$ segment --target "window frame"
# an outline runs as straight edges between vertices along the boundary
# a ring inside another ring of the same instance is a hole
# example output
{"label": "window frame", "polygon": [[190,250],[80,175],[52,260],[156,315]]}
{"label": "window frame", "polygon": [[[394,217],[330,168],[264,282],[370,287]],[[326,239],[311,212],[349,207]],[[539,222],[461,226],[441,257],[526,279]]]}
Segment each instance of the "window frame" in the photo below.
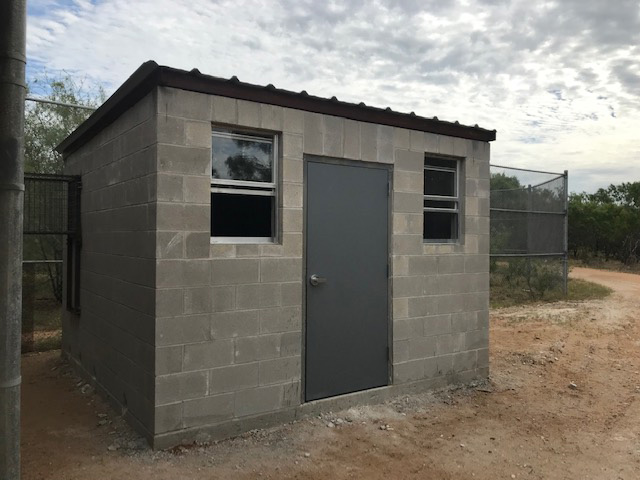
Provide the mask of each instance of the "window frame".
{"label": "window frame", "polygon": [[[461,218],[462,214],[460,193],[461,187],[461,164],[462,160],[460,158],[429,154],[425,154],[424,161],[423,176],[425,171],[440,171],[454,173],[454,196],[426,194],[426,184],[423,188],[423,223],[425,220],[425,215],[430,212],[437,213],[453,213],[455,216],[455,235],[449,238],[433,239],[424,237],[424,225],[423,228],[423,243],[438,244],[436,243],[446,244],[459,243],[461,236]],[[455,168],[432,165],[427,165],[428,159],[439,160],[445,160],[451,162],[455,162]],[[433,202],[454,203],[454,208],[446,207],[424,207],[425,201]]]}
{"label": "window frame", "polygon": [[213,177],[213,163],[210,169],[210,193],[219,193],[231,195],[237,194],[241,195],[264,196],[272,197],[271,237],[248,237],[216,236],[210,235],[210,244],[273,244],[278,242],[279,197],[278,163],[279,155],[279,138],[278,134],[271,132],[248,131],[235,128],[221,128],[213,127],[211,134],[212,149],[211,158],[213,162],[213,143],[215,137],[222,138],[240,139],[265,141],[270,139],[272,147],[272,182],[266,182],[226,179],[218,179]]}

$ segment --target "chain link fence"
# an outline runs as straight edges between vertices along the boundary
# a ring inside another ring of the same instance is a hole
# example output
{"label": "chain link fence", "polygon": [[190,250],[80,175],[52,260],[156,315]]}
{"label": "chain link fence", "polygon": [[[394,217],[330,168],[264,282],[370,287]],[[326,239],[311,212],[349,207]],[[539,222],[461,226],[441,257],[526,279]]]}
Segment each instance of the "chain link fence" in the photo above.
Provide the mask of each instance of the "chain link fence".
{"label": "chain link fence", "polygon": [[568,172],[556,173],[491,165],[490,202],[490,247],[492,284],[527,290],[532,299],[543,298],[546,292],[560,288],[566,296],[568,285]]}

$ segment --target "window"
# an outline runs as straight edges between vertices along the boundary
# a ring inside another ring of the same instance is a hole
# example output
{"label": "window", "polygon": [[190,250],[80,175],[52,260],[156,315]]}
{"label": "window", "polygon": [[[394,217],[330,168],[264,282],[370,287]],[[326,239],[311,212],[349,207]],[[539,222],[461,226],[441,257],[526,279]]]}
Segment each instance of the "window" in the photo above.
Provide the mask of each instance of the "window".
{"label": "window", "polygon": [[257,243],[274,241],[276,236],[276,213],[277,209],[276,196],[276,145],[275,137],[218,130],[213,130],[212,135],[211,221],[211,234],[213,242],[246,242]]}
{"label": "window", "polygon": [[432,242],[450,242],[458,239],[459,233],[460,202],[459,195],[459,160],[431,157],[425,157],[424,168],[424,195],[423,204],[424,216],[423,239]]}

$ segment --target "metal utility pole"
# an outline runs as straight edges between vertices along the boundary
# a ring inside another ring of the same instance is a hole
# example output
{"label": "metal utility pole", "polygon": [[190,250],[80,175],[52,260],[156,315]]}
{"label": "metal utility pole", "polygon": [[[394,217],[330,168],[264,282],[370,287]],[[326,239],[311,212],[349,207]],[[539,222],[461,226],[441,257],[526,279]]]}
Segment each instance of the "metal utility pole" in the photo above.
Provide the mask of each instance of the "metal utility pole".
{"label": "metal utility pole", "polygon": [[24,162],[24,116],[26,49],[26,0],[1,0],[0,5],[0,478],[8,480],[18,480],[20,476],[20,378],[22,262],[22,241],[24,182],[23,178]]}

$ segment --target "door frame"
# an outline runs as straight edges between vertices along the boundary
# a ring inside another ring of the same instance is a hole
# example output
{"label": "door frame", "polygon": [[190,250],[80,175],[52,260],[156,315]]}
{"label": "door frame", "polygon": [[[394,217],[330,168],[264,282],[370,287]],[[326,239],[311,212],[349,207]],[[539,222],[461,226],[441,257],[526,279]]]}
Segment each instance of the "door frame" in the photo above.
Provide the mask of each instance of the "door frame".
{"label": "door frame", "polygon": [[[307,234],[308,210],[308,162],[322,163],[336,165],[379,169],[387,171],[388,179],[387,212],[387,332],[388,351],[387,360],[387,387],[393,384],[393,313],[392,283],[393,259],[392,255],[393,227],[393,200],[394,164],[371,162],[319,155],[303,154],[303,218],[302,237],[303,247],[302,270],[302,304],[301,315],[302,319],[301,352],[301,381],[300,398],[301,404],[308,403],[306,399],[306,346],[307,316],[307,291],[308,287],[307,254],[308,245]],[[329,400],[336,396],[311,401],[315,402]]]}

